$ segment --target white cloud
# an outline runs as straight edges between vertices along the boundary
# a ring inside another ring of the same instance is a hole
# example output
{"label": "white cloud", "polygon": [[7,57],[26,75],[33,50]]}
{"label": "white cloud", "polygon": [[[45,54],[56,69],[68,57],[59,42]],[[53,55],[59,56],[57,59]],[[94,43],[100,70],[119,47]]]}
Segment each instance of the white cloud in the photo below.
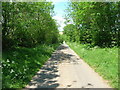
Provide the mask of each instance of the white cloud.
{"label": "white cloud", "polygon": [[53,19],[57,20],[57,23],[60,25],[59,30],[59,31],[63,31],[63,29],[65,25],[65,23],[64,25],[65,19],[63,17],[59,16],[53,16]]}

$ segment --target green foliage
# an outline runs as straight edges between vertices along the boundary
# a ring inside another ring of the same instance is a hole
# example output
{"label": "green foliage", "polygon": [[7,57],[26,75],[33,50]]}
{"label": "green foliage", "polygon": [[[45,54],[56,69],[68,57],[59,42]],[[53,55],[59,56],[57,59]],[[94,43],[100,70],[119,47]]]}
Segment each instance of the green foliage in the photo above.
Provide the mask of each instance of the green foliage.
{"label": "green foliage", "polygon": [[[103,47],[109,47],[118,46],[118,31],[120,27],[119,23],[120,7],[119,8],[120,2],[70,2],[69,7],[68,9],[69,13],[67,13],[67,19],[70,20],[72,19],[75,25],[73,26],[76,28],[72,29],[72,34],[68,34],[69,33],[71,33],[71,30],[65,30],[65,34],[69,37],[70,37],[71,41],[76,41],[82,43],[87,43],[98,46]],[[70,25],[65,27],[70,28],[71,28]],[[72,38],[71,36],[72,35]]]}
{"label": "green foliage", "polygon": [[102,48],[95,46],[97,47],[92,47],[92,49],[89,45],[85,45],[84,43],[84,45],[77,43],[67,42],[67,43],[80,57],[81,58],[85,60],[93,69],[101,75],[104,79],[109,81],[108,83],[114,88],[118,88],[118,49],[117,47],[109,48]]}
{"label": "green foliage", "polygon": [[72,29],[72,33],[71,34],[70,26],[67,25],[67,31],[64,27],[65,33],[64,33],[70,40],[68,41],[73,41],[78,43],[72,43],[74,42],[68,43],[73,50],[82,58],[92,67],[94,68],[96,72],[97,72],[107,80],[109,80],[110,85],[112,85],[112,87],[118,88],[118,51],[117,51],[119,44],[118,36],[119,32],[120,24],[119,26],[120,16],[120,2],[70,2],[69,4],[68,11],[66,17],[68,22],[72,19],[74,25],[74,29]]}
{"label": "green foliage", "polygon": [[63,35],[59,35],[58,41],[61,43],[63,43],[64,39],[63,40]]}
{"label": "green foliage", "polygon": [[75,41],[75,40],[74,36],[75,38],[74,33],[75,26],[73,24],[69,24],[64,27],[64,32],[63,33],[68,36],[69,41]]}
{"label": "green foliage", "polygon": [[2,24],[2,45],[3,51],[2,62],[3,80],[2,85],[3,83],[3,88],[21,88],[25,86],[31,79],[34,75],[51,55],[51,54],[55,49],[57,45],[56,45],[58,42],[58,35],[59,37],[58,27],[54,19],[52,19],[52,15],[54,14],[53,9],[54,7],[51,2],[2,2],[2,19],[3,17]]}
{"label": "green foliage", "polygon": [[54,6],[53,6],[51,2],[2,2],[2,14],[3,18],[2,29],[3,45],[3,49],[5,49],[16,46],[31,47],[35,46],[36,45],[46,43],[46,44],[50,44],[58,42],[58,31],[56,23],[54,19],[52,19],[53,9]]}
{"label": "green foliage", "polygon": [[2,65],[3,67],[2,72],[3,70],[2,81],[2,87],[5,88],[22,88],[26,85],[28,84],[31,79],[35,74],[42,66],[50,57],[52,52],[58,47],[58,44],[50,44],[52,45],[47,46],[49,45],[41,45],[34,48],[17,47],[8,51],[3,51]]}

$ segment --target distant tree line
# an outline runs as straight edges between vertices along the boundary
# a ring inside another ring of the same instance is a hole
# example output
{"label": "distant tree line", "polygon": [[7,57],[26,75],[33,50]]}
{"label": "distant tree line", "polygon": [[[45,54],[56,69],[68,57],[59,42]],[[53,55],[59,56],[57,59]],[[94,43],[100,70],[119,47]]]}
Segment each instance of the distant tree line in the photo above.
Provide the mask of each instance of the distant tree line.
{"label": "distant tree line", "polygon": [[19,46],[28,47],[32,47],[39,44],[49,44],[56,43],[58,40],[58,27],[54,19],[52,19],[52,15],[54,14],[53,9],[54,7],[51,2],[2,2],[2,39],[3,49],[12,48],[10,47]]}
{"label": "distant tree line", "polygon": [[67,21],[68,23],[70,19],[72,19],[74,24],[69,24],[64,27],[64,34],[66,34],[69,38],[70,41],[74,41],[79,42],[83,44],[90,44],[94,46],[95,45],[102,47],[107,47],[118,46],[119,44],[118,36],[120,28],[120,2],[70,2],[67,15]]}

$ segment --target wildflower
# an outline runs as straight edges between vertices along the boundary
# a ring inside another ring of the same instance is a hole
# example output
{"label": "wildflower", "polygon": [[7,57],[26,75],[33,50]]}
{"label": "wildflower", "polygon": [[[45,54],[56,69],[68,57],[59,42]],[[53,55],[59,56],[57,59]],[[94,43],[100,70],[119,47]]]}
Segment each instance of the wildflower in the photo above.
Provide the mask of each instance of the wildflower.
{"label": "wildflower", "polygon": [[14,71],[15,70],[11,69],[10,73],[13,73]]}
{"label": "wildflower", "polygon": [[13,60],[12,63],[15,63]]}
{"label": "wildflower", "polygon": [[8,62],[10,62],[8,58],[7,61]]}

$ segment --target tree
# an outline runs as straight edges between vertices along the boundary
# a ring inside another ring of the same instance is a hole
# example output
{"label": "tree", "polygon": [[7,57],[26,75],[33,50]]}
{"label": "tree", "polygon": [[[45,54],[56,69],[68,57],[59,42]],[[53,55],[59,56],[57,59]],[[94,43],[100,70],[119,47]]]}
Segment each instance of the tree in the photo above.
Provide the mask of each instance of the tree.
{"label": "tree", "polygon": [[49,44],[56,43],[58,39],[58,31],[56,23],[52,18],[53,13],[53,9],[54,7],[51,2],[2,2],[2,15],[4,20],[2,28],[3,44],[3,49],[12,47],[16,46],[31,47],[32,47],[38,44],[42,44],[44,43]]}
{"label": "tree", "polygon": [[74,33],[74,38],[78,38],[74,40],[81,43],[86,43],[99,46],[102,47],[111,47],[117,45],[118,45],[117,39],[118,40],[117,36],[118,30],[118,26],[117,21],[119,20],[118,15],[119,17],[119,8],[118,6],[119,2],[70,2],[69,6],[71,6],[68,9],[69,13],[66,15],[68,15],[67,19],[71,19],[72,17],[74,24],[75,22],[75,27],[74,32],[78,32],[76,33]]}

